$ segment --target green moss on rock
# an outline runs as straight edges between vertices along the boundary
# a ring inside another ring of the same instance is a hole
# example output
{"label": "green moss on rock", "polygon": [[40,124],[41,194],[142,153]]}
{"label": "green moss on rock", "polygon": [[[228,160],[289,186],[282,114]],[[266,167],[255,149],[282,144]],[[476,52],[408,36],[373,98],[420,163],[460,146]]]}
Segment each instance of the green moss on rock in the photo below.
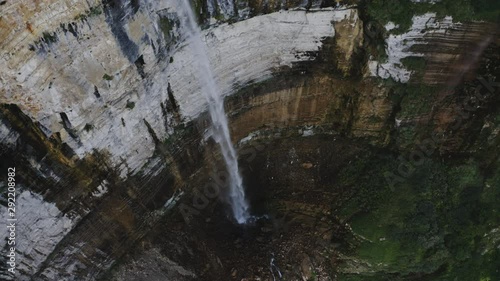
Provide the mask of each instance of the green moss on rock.
{"label": "green moss on rock", "polygon": [[103,76],[103,79],[109,81],[113,80],[114,77],[112,75],[108,75],[106,72]]}
{"label": "green moss on rock", "polygon": [[[355,239],[351,241],[355,247],[353,254],[358,259],[370,265],[368,269],[362,270],[358,268],[359,274],[341,273],[339,280],[407,280],[418,277],[418,280],[500,280],[495,261],[499,256],[500,239],[491,238],[499,224],[500,217],[498,211],[500,201],[499,190],[491,187],[500,185],[500,169],[496,168],[489,176],[485,177],[485,172],[474,158],[452,158],[444,162],[437,159],[427,159],[403,182],[397,185],[392,193],[380,181],[381,175],[391,167],[397,167],[400,161],[377,153],[372,153],[368,156],[362,157],[340,171],[340,184],[355,188],[356,192],[348,204],[342,209],[343,217],[347,218],[355,235]],[[361,212],[348,206],[363,203],[371,209]],[[354,270],[345,268],[345,272]]]}

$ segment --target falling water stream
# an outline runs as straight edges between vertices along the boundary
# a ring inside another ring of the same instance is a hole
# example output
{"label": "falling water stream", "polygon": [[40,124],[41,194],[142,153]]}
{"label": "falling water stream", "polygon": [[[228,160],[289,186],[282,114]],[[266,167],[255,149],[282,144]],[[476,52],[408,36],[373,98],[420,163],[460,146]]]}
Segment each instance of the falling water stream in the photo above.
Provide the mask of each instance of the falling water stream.
{"label": "falling water stream", "polygon": [[246,223],[250,218],[248,202],[246,202],[242,179],[239,170],[236,152],[231,141],[227,118],[225,113],[223,100],[216,84],[209,61],[205,44],[202,40],[201,32],[197,24],[196,17],[188,0],[179,0],[181,16],[185,19],[185,25],[189,43],[197,63],[199,79],[201,89],[207,100],[209,113],[212,121],[213,138],[220,146],[223,157],[228,170],[229,192],[230,203],[235,220],[240,224]]}

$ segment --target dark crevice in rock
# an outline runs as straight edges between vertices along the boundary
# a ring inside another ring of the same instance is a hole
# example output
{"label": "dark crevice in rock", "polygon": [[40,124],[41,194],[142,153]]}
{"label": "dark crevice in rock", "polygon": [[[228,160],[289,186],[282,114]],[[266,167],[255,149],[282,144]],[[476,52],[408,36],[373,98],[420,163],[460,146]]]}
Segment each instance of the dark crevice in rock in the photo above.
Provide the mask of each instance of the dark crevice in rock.
{"label": "dark crevice in rock", "polygon": [[167,90],[168,97],[169,97],[168,101],[169,101],[171,105],[173,110],[176,112],[178,112],[178,106],[174,96],[173,93],[170,83],[168,83]]}
{"label": "dark crevice in rock", "polygon": [[78,137],[70,121],[65,112],[61,112],[60,115],[62,122],[62,124],[64,128],[72,138],[77,139]]}
{"label": "dark crevice in rock", "polygon": [[157,52],[157,50],[153,40],[151,39],[149,43],[150,43],[151,47],[152,45],[153,52],[156,56]]}
{"label": "dark crevice in rock", "polygon": [[145,76],[144,68],[145,62],[143,58],[143,55],[140,55],[136,60],[134,63],[136,67],[138,72],[142,79],[144,79],[146,75]]}
{"label": "dark crevice in rock", "polygon": [[167,92],[168,98],[165,103],[165,111],[168,112],[172,112],[174,122],[171,122],[175,124],[179,124],[182,122],[181,117],[179,110],[179,108],[172,89],[170,85],[170,83],[168,83],[167,88]]}
{"label": "dark crevice in rock", "polygon": [[164,118],[164,125],[166,130],[168,130],[169,126],[169,122],[168,115],[165,105],[163,102],[160,102],[160,104],[163,120]]}
{"label": "dark crevice in rock", "polygon": [[150,193],[151,199],[149,202],[147,202],[145,206],[149,209],[154,210],[159,209],[164,206],[165,202],[167,202],[168,199],[172,197],[173,193],[173,188],[171,187],[175,186],[176,180],[176,179],[173,175],[169,174],[162,180],[161,185],[156,191],[151,194]]}
{"label": "dark crevice in rock", "polygon": [[307,11],[311,8],[313,3],[312,4],[312,0],[307,0],[307,3],[305,7],[306,11]]}
{"label": "dark crevice in rock", "polygon": [[73,22],[69,22],[71,23],[61,23],[60,26],[64,33],[69,32],[76,38],[78,38],[78,28],[77,23]]}
{"label": "dark crevice in rock", "polygon": [[48,150],[44,142],[45,135],[41,129],[37,125],[37,123],[34,123],[29,116],[25,115],[17,105],[13,104],[2,104],[0,110],[0,119],[6,121],[12,129],[20,134],[24,138],[28,145],[34,148],[34,152],[36,156],[41,158],[47,154]]}
{"label": "dark crevice in rock", "polygon": [[103,7],[107,23],[110,27],[112,32],[118,43],[122,52],[127,58],[131,63],[134,63],[138,57],[139,51],[139,46],[135,44],[129,36],[124,26],[127,20],[137,13],[138,9],[138,1],[134,1],[135,4],[133,5],[126,0],[103,0]]}
{"label": "dark crevice in rock", "polygon": [[73,34],[74,37],[78,38],[78,27],[76,23],[72,22],[67,25],[68,29],[68,31],[72,34]]}
{"label": "dark crevice in rock", "polygon": [[147,129],[153,140],[156,146],[157,145],[160,143],[160,142],[159,138],[158,138],[156,133],[149,123],[146,119],[143,119],[144,124],[146,125]]}
{"label": "dark crevice in rock", "polygon": [[94,93],[95,97],[99,99],[100,97],[101,99],[101,96],[97,87],[97,86],[94,85],[94,90],[93,95]]}
{"label": "dark crevice in rock", "polygon": [[334,0],[322,0],[320,6],[321,8],[334,7],[336,6],[338,2]]}
{"label": "dark crevice in rock", "polygon": [[133,14],[137,13],[139,11],[140,7],[140,0],[130,0],[130,4],[132,8]]}
{"label": "dark crevice in rock", "polygon": [[44,52],[48,50],[46,49],[49,48],[55,43],[59,40],[57,33],[58,32],[54,32],[44,31],[40,37],[31,45],[30,46],[30,50],[32,49],[36,49],[40,50]]}

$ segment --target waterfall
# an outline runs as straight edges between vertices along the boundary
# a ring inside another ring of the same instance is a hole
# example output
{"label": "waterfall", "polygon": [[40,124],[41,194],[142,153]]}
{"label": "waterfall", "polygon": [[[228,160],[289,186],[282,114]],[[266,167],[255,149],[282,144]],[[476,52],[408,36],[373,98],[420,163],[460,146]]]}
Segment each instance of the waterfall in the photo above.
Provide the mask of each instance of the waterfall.
{"label": "waterfall", "polygon": [[216,142],[220,145],[221,151],[228,171],[229,193],[230,204],[232,209],[235,220],[240,224],[245,224],[250,217],[249,212],[249,206],[246,200],[243,185],[242,178],[239,171],[236,152],[231,141],[227,118],[225,113],[223,100],[216,84],[209,61],[205,44],[202,40],[201,33],[191,6],[188,0],[179,0],[181,5],[180,10],[181,15],[185,20],[186,30],[190,46],[194,54],[198,69],[199,81],[201,86],[201,90],[207,99],[209,113],[212,121],[213,137]]}

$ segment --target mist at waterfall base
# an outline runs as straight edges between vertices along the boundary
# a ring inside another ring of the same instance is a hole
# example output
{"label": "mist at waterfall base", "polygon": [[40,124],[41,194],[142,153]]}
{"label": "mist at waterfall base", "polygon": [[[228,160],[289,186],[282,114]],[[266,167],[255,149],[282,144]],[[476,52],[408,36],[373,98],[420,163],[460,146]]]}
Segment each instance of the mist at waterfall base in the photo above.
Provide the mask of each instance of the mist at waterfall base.
{"label": "mist at waterfall base", "polygon": [[180,6],[180,16],[184,21],[185,30],[187,34],[189,46],[196,58],[200,87],[207,100],[209,114],[212,122],[212,137],[219,145],[227,168],[229,185],[229,201],[235,221],[240,224],[244,224],[251,219],[249,212],[249,205],[245,197],[243,182],[239,169],[237,155],[234,147],[231,141],[227,118],[225,113],[223,100],[216,84],[208,57],[205,44],[202,40],[201,33],[199,28],[189,0],[179,0]]}

